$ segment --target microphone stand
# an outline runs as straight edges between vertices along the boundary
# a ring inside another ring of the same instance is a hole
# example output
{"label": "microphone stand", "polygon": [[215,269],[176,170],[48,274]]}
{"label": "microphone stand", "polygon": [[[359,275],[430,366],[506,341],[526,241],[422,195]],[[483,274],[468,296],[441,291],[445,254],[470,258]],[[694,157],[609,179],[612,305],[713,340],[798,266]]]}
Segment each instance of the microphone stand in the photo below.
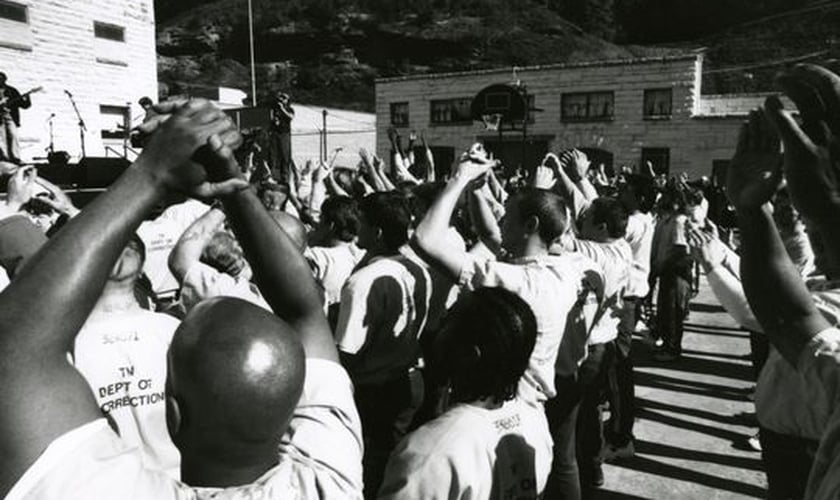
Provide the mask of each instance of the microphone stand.
{"label": "microphone stand", "polygon": [[54,124],[53,122],[55,115],[54,113],[50,115],[48,120],[49,126],[49,130],[50,142],[48,148],[48,152],[51,156],[54,152]]}
{"label": "microphone stand", "polygon": [[69,99],[71,103],[77,117],[79,121],[78,123],[80,135],[81,151],[81,158],[86,158],[85,142],[85,138],[86,126],[84,121],[80,113],[76,103],[72,95],[69,91],[65,90],[65,92]]}

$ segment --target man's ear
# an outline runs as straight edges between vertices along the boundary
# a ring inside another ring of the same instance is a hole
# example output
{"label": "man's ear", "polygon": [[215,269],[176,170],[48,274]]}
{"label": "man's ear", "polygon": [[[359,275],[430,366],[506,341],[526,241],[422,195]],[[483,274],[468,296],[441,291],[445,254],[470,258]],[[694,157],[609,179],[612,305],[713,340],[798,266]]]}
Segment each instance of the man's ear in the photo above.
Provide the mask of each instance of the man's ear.
{"label": "man's ear", "polygon": [[540,228],[539,223],[539,218],[535,215],[531,215],[524,220],[524,232],[528,235],[537,234]]}

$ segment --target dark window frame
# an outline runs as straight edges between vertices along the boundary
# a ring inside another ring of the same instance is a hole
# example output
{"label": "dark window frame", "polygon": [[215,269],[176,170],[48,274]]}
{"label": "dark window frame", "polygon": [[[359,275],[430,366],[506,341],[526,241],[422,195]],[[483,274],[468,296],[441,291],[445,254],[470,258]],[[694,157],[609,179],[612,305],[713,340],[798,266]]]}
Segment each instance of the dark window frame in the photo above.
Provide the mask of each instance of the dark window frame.
{"label": "dark window frame", "polygon": [[[470,107],[473,99],[466,97],[456,97],[458,98],[435,99],[430,101],[429,106],[429,118],[431,126],[450,126],[471,125],[473,121],[470,115]],[[458,116],[457,119],[441,120],[443,119],[435,119],[437,114],[439,116],[443,111],[436,112],[435,106],[450,106],[452,110],[459,108],[456,106],[452,107],[452,104],[457,102],[462,105],[466,102],[466,113]]]}
{"label": "dark window frame", "polygon": [[0,0],[0,19],[3,19],[24,24],[29,24],[29,7],[30,6],[9,0]]}
{"label": "dark window frame", "polygon": [[110,23],[98,21],[94,21],[94,36],[97,38],[121,43],[125,43],[125,27]]}
{"label": "dark window frame", "polygon": [[[673,115],[673,88],[652,88],[650,89],[645,89],[643,99],[643,118],[646,120],[670,120]],[[654,111],[654,113],[648,113],[649,105],[649,101],[655,93],[662,93],[667,92],[669,97],[667,114]]]}
{"label": "dark window frame", "polygon": [[[615,91],[587,91],[585,92],[575,92],[563,93],[561,97],[561,121],[573,123],[578,122],[610,122],[615,120]],[[610,100],[610,115],[602,115],[590,116],[589,111],[592,105],[593,96],[604,96],[609,94]],[[566,112],[568,99],[581,97],[585,95],[586,99],[585,109],[586,111],[586,116],[569,116]]]}
{"label": "dark window frame", "polygon": [[[410,124],[410,109],[409,102],[405,101],[396,102],[390,103],[390,124],[395,127],[408,127]],[[395,113],[396,108],[404,106],[405,110],[404,113]],[[404,114],[405,118],[404,122],[395,120],[396,117],[403,115]]]}

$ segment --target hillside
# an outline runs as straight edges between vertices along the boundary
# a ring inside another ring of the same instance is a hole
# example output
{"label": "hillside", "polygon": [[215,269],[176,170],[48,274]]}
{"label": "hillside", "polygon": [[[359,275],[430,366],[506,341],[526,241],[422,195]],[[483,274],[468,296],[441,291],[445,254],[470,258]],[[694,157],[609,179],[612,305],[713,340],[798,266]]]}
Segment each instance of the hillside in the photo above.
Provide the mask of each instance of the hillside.
{"label": "hillside", "polygon": [[[787,0],[727,0],[727,23],[714,16],[685,28],[681,38],[673,23],[658,24],[665,29],[652,29],[665,13],[677,20],[723,6],[722,0],[564,0],[254,0],[258,96],[260,100],[277,90],[288,90],[298,102],[372,111],[374,78],[414,73],[446,71],[669,54],[680,49],[708,47],[708,76],[704,81],[704,92],[765,91],[767,77],[779,67],[753,68],[758,63],[816,52],[822,61],[836,55],[840,2],[788,1],[797,4],[794,14],[764,19],[792,9],[780,8]],[[162,95],[185,93],[197,87],[229,86],[249,90],[247,0],[157,0],[159,69]],[[730,71],[733,66],[747,70]]]}

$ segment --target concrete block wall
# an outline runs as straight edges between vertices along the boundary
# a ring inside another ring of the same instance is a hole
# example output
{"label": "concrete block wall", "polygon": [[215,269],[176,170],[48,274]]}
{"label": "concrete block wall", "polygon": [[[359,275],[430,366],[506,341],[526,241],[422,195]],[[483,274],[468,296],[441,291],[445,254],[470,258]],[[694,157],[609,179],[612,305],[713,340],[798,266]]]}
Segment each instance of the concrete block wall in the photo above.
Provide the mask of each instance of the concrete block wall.
{"label": "concrete block wall", "polygon": [[[34,95],[32,108],[22,111],[21,145],[24,159],[44,156],[49,140],[48,118],[54,113],[55,149],[67,151],[76,158],[81,154],[78,121],[64,90],[71,92],[87,125],[86,146],[88,156],[103,156],[105,143],[121,147],[121,140],[101,140],[100,130],[113,128],[114,122],[100,116],[100,105],[127,106],[129,102],[134,117],[141,115],[138,99],[145,95],[157,99],[157,72],[153,0],[13,0],[28,7],[29,24],[0,19],[0,70],[8,74],[8,83],[22,92],[37,86],[44,86],[44,91]],[[94,37],[94,20],[125,27],[125,42],[115,42]]]}
{"label": "concrete block wall", "polygon": [[[529,135],[551,138],[549,148],[557,150],[573,147],[599,148],[613,153],[615,165],[640,163],[643,148],[668,148],[670,152],[670,168],[672,173],[687,172],[692,176],[710,175],[713,161],[731,159],[742,117],[726,115],[705,116],[704,97],[700,95],[698,71],[702,71],[702,54],[690,54],[677,57],[549,66],[519,69],[516,75],[535,97],[535,107],[543,109],[529,127]],[[380,155],[389,153],[387,130],[390,125],[390,103],[409,101],[409,125],[407,129],[425,130],[430,146],[453,146],[457,153],[479,138],[496,135],[486,132],[481,124],[442,126],[431,125],[429,118],[430,100],[473,96],[487,85],[512,81],[512,71],[500,70],[398,78],[379,80],[376,87],[377,150]],[[565,92],[614,91],[614,116],[611,121],[565,122],[561,121],[561,97]],[[668,119],[645,119],[643,110],[645,89],[672,89],[672,116]],[[521,133],[505,133],[505,140],[518,141]]]}

